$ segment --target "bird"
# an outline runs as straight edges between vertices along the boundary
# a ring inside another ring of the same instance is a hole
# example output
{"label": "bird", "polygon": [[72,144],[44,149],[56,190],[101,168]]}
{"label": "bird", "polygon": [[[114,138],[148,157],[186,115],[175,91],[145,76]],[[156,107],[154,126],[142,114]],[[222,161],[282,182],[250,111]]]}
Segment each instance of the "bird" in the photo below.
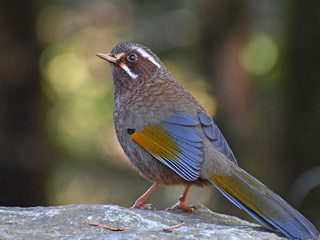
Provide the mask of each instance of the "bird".
{"label": "bird", "polygon": [[132,207],[144,209],[149,209],[153,206],[144,203],[153,191],[160,185],[184,185],[185,189],[178,202],[168,210],[181,209],[192,212],[196,207],[187,205],[186,200],[191,186],[214,186],[229,200],[238,207],[242,209],[266,227],[278,230],[289,239],[310,239],[319,238],[319,233],[311,222],[279,196],[258,180],[244,170],[240,168],[232,151],[219,128],[203,107],[181,84],[173,75],[155,53],[147,47],[137,43],[129,42],[118,43],[109,53],[97,53],[96,55],[111,64],[114,90],[113,103],[113,115],[115,131],[120,144],[135,169],[145,178],[154,184],[140,197],[136,201]]}

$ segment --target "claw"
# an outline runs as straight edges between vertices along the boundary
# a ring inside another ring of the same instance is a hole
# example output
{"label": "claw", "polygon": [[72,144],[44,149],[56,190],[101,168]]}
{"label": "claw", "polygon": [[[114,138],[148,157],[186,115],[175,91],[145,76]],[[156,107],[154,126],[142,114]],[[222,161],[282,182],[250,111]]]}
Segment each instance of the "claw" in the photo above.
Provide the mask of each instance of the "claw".
{"label": "claw", "polygon": [[131,208],[135,208],[147,210],[156,210],[154,206],[150,203],[146,204],[139,204],[135,203]]}
{"label": "claw", "polygon": [[166,207],[166,211],[171,211],[180,209],[187,212],[191,212],[197,210],[197,207],[193,205],[190,205],[182,204],[180,201],[178,202],[171,207],[167,208]]}
{"label": "claw", "polygon": [[148,210],[156,210],[154,206],[151,204],[144,204],[144,202],[148,197],[160,184],[161,183],[155,183],[140,197],[139,197],[131,208],[136,208]]}
{"label": "claw", "polygon": [[191,185],[187,185],[181,197],[180,197],[178,202],[171,207],[170,207],[165,210],[170,211],[180,209],[184,211],[189,211],[187,212],[194,211],[198,208],[192,205],[187,205],[186,202],[187,196],[189,192]]}

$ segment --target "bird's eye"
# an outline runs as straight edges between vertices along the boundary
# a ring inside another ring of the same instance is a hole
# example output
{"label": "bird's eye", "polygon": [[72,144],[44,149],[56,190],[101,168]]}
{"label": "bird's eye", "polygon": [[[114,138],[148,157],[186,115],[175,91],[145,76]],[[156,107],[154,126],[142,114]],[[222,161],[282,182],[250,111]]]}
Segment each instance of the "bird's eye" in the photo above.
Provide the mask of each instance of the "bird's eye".
{"label": "bird's eye", "polygon": [[131,62],[133,62],[137,61],[138,58],[136,54],[131,54],[127,56],[127,60]]}

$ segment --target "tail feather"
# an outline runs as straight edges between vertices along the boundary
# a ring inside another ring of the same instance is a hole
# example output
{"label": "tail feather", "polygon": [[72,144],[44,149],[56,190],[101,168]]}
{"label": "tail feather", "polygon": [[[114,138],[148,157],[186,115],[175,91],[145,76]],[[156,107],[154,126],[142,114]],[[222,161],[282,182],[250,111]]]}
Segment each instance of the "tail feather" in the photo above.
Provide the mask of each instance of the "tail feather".
{"label": "tail feather", "polygon": [[313,225],[300,213],[275,193],[266,186],[252,176],[237,166],[234,166],[233,173],[230,175],[225,176],[214,174],[211,175],[209,179],[216,188],[227,198],[238,207],[244,210],[253,217],[267,227],[277,229],[290,239],[308,239],[319,238],[319,233]]}

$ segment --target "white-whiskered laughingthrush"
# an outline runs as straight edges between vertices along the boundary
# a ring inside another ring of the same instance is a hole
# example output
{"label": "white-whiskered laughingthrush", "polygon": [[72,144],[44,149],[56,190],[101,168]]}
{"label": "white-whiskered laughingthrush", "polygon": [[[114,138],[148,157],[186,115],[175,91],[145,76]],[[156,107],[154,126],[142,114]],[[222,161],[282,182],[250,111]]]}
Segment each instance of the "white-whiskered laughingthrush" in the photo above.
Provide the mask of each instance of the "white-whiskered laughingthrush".
{"label": "white-whiskered laughingthrush", "polygon": [[98,53],[97,56],[111,63],[112,68],[114,91],[114,123],[118,139],[124,151],[134,166],[142,176],[154,183],[135,203],[133,207],[140,208],[149,208],[150,206],[143,203],[147,198],[160,184],[169,185],[182,185],[186,186],[185,190],[178,203],[169,209],[180,209],[193,210],[192,206],[186,205],[186,198],[191,186],[195,185],[199,186],[214,185],[226,198],[267,227],[278,230],[290,239],[310,239],[319,237],[319,233],[313,225],[301,214],[275,193],[259,181],[239,167],[231,149],[216,124],[196,99],[180,84],[156,55],[148,48],[139,44],[128,42],[117,44],[109,54]]}

